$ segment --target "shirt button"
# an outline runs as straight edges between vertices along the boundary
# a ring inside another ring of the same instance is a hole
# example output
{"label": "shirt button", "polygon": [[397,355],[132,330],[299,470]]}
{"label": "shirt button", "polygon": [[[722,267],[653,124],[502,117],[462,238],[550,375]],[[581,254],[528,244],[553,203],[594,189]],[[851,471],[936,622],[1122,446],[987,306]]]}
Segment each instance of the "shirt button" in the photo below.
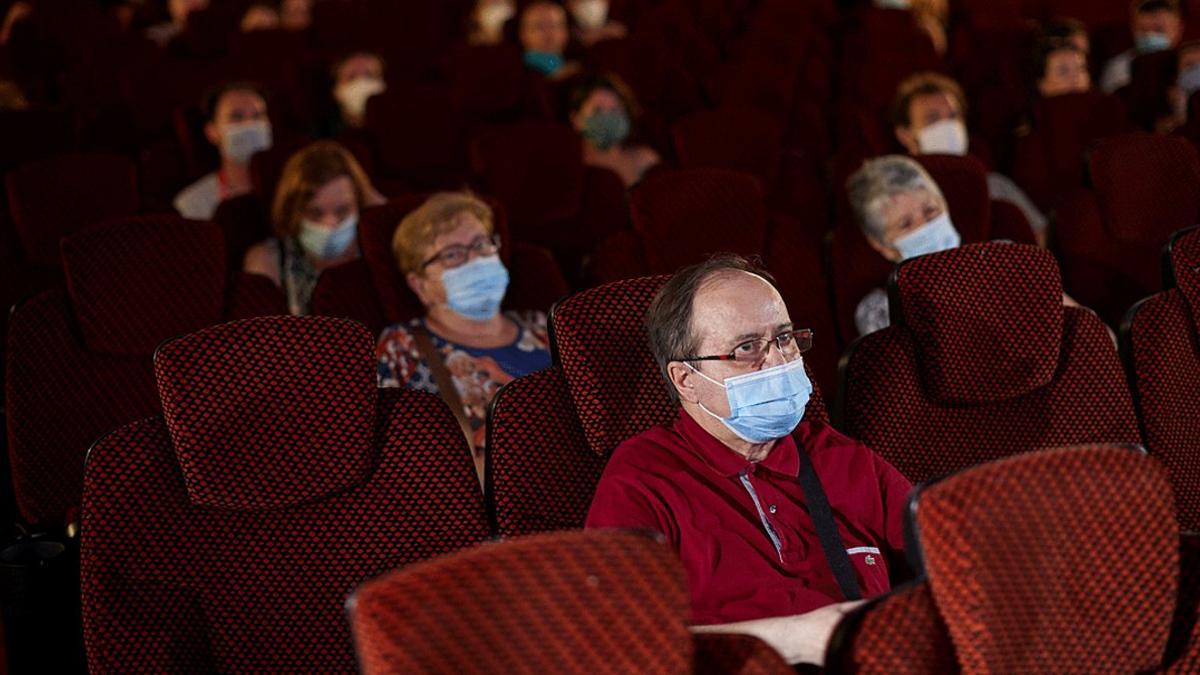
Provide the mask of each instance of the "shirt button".
{"label": "shirt button", "polygon": [[771,514],[775,514],[777,511],[777,506],[773,504],[771,505],[770,505],[768,509]]}

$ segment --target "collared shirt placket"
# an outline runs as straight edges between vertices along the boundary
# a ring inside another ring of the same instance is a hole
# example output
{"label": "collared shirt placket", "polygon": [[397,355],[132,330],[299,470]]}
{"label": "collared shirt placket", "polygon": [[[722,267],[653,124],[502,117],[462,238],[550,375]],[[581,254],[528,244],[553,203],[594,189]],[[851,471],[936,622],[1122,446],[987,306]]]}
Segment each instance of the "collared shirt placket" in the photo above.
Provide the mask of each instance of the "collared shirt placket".
{"label": "collared shirt placket", "polygon": [[742,485],[749,495],[756,509],[765,531],[777,553],[780,563],[784,563],[782,552],[783,545],[781,539],[763,508],[756,490],[750,478],[752,468],[745,468],[739,475],[739,479]]}

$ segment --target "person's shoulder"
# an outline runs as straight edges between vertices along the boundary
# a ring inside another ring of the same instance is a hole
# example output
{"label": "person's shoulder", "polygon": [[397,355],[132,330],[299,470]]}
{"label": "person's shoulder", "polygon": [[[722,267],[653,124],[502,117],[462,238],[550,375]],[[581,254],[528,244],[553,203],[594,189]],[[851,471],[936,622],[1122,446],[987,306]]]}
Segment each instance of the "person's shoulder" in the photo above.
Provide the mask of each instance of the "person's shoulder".
{"label": "person's shoulder", "polygon": [[653,467],[660,467],[665,462],[670,461],[678,455],[677,451],[682,441],[670,423],[656,425],[620,443],[612,453],[607,466],[628,470],[639,471]]}
{"label": "person's shoulder", "polygon": [[526,329],[544,331],[547,327],[547,316],[545,312],[534,310],[508,310],[504,314],[514,321],[519,326]]}
{"label": "person's shoulder", "polygon": [[847,458],[856,456],[873,457],[874,453],[865,444],[842,433],[827,422],[819,420],[805,420],[795,436],[797,441],[808,454],[815,459],[819,456],[834,454],[843,458]]}
{"label": "person's shoulder", "polygon": [[410,319],[412,320],[394,323],[384,328],[381,333],[379,339],[380,344],[390,341],[411,341],[414,329],[419,323],[419,319]]}
{"label": "person's shoulder", "polygon": [[211,217],[219,201],[219,180],[216,172],[211,172],[186,187],[177,194],[173,204],[181,215],[190,218],[206,219]]}

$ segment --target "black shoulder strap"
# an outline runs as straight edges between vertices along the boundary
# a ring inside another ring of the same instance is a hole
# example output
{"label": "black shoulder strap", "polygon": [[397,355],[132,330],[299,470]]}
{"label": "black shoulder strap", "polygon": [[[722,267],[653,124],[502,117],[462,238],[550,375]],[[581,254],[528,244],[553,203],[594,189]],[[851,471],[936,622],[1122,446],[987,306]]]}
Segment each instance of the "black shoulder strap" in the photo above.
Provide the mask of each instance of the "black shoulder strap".
{"label": "black shoulder strap", "polygon": [[857,600],[863,597],[850,559],[833,516],[827,497],[805,448],[800,447],[800,469],[798,478],[823,550],[833,572],[835,578],[846,600]]}

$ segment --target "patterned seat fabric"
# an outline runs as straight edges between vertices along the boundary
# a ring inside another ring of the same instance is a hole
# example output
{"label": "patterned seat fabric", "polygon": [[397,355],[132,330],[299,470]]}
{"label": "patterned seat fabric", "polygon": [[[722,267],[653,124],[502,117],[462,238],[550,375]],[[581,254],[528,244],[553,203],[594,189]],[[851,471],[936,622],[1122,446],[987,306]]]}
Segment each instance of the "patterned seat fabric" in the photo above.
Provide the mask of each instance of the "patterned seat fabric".
{"label": "patterned seat fabric", "polygon": [[871,602],[848,615],[838,626],[831,638],[825,666],[829,673],[846,673],[880,674],[901,673],[938,675],[960,671],[947,628],[936,607],[928,583],[920,581],[896,589],[891,593]]}
{"label": "patterned seat fabric", "polygon": [[948,629],[964,672],[1141,672],[1161,666],[1175,608],[1179,573],[1179,542],[1167,473],[1136,446],[1095,446],[1055,449],[1008,458],[966,471],[931,485],[916,495],[915,523],[929,586]]}
{"label": "patterned seat fabric", "polygon": [[59,240],[87,226],[111,219],[133,216],[138,213],[139,202],[136,165],[132,160],[118,155],[102,154],[66,154],[26,165],[9,173],[6,178],[7,189],[13,224],[22,242],[26,261],[40,265],[55,266],[59,264]]}
{"label": "patterned seat fabric", "polygon": [[[671,548],[645,533],[613,530],[543,534],[507,541],[415,565],[364,584],[354,596],[350,614],[363,673],[517,672],[691,672],[695,647],[685,624],[689,604],[681,566]],[[776,655],[771,668],[751,672],[792,672]],[[731,660],[736,661],[746,648],[731,644]]]}
{"label": "patterned seat fabric", "polygon": [[32,523],[51,527],[65,524],[79,505],[85,452],[99,437],[117,426],[158,413],[159,402],[152,378],[150,355],[161,341],[227,319],[286,312],[281,294],[269,281],[252,275],[227,275],[220,229],[212,224],[171,217],[139,217],[89,229],[64,241],[61,249],[68,291],[50,290],[22,304],[13,312],[7,359],[8,441],[15,493],[23,517]]}
{"label": "patterned seat fabric", "polygon": [[1200,156],[1192,145],[1182,138],[1139,133],[1107,139],[1097,146],[1089,162],[1094,189],[1076,192],[1058,215],[1055,228],[1068,293],[1085,305],[1093,308],[1111,325],[1116,326],[1127,309],[1140,299],[1161,290],[1160,251],[1174,231],[1195,225],[1200,215]]}
{"label": "patterned seat fabric", "polygon": [[1046,250],[1024,245],[992,241],[907,260],[894,271],[891,292],[892,326],[860,339],[843,360],[841,404],[843,432],[866,443],[915,483],[989,460],[1043,447],[1097,442],[1140,443],[1132,401],[1107,330],[1088,310],[1062,306],[1062,293],[1056,263]]}
{"label": "patterned seat fabric", "polygon": [[1200,327],[1200,229],[1193,228],[1173,237],[1165,262],[1175,287],[1144,300],[1131,310],[1122,328],[1122,349],[1147,450],[1167,467],[1176,493],[1177,512],[1181,527],[1188,531],[1200,531],[1200,431],[1194,421],[1200,418]]}
{"label": "patterned seat fabric", "polygon": [[374,384],[374,337],[354,322],[321,317],[274,317],[244,320],[210,328],[166,344],[158,350],[154,363],[165,414],[122,427],[97,444],[88,457],[84,488],[82,569],[85,636],[91,672],[287,672],[291,671],[354,672],[356,662],[342,607],[349,593],[363,580],[398,566],[482,542],[488,534],[478,482],[458,425],[437,397],[409,390],[378,390]]}

